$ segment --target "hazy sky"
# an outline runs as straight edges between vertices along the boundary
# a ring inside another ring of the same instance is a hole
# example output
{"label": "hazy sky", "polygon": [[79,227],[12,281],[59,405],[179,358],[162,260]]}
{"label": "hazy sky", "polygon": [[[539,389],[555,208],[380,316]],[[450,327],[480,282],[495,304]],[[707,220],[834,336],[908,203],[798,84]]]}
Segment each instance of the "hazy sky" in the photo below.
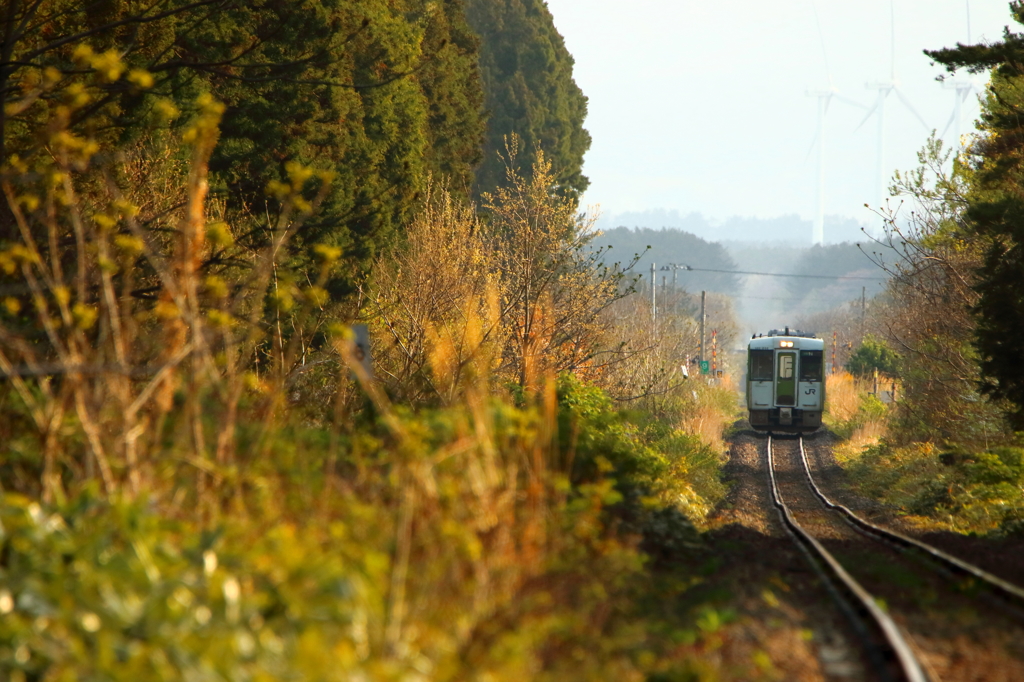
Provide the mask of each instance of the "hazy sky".
{"label": "hazy sky", "polygon": [[[575,60],[575,79],[589,99],[589,114],[585,124],[594,139],[583,169],[592,182],[583,204],[600,204],[604,214],[659,208],[701,212],[716,219],[736,215],[770,217],[791,213],[813,219],[816,204],[817,152],[812,150],[817,126],[817,100],[805,92],[829,87],[829,73],[838,92],[869,107],[877,95],[864,84],[888,80],[890,72],[890,0],[631,0],[547,0],[555,22]],[[964,0],[894,0],[895,70],[903,92],[930,128],[944,129],[953,111],[955,93],[933,79],[944,72],[921,52],[968,40],[968,3]],[[826,120],[826,212],[872,221],[863,203],[877,204],[877,123],[874,117],[856,129],[866,112],[833,99]],[[892,95],[886,100],[886,174],[912,167],[929,131]],[[999,39],[1010,20],[1007,0],[970,1],[970,37],[974,42]],[[979,107],[973,94],[964,109],[964,133],[970,131]]]}

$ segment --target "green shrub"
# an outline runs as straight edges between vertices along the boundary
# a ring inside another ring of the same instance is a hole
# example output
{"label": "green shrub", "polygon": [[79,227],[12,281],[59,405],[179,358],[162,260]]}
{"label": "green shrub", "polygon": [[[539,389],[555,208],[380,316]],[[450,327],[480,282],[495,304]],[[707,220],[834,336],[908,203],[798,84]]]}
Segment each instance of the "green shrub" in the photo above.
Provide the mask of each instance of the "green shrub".
{"label": "green shrub", "polygon": [[902,358],[883,341],[869,334],[864,337],[860,346],[852,353],[845,366],[850,373],[856,376],[869,376],[875,371],[890,377],[899,376],[899,364]]}
{"label": "green shrub", "polygon": [[1024,524],[1024,449],[1011,446],[1001,446],[975,452],[958,449],[939,452],[927,444],[914,444],[903,446],[883,442],[866,450],[861,457],[847,465],[861,492],[901,508],[905,511],[955,531],[984,533],[991,532],[1018,533]]}
{"label": "green shrub", "polygon": [[677,507],[691,522],[701,519],[726,492],[719,478],[720,462],[718,453],[697,436],[673,427],[667,419],[641,411],[618,410],[604,391],[567,374],[560,377],[558,383],[560,448],[571,462],[572,480],[576,482],[591,480],[607,467],[626,503],[631,517],[643,517],[646,509],[662,506]]}

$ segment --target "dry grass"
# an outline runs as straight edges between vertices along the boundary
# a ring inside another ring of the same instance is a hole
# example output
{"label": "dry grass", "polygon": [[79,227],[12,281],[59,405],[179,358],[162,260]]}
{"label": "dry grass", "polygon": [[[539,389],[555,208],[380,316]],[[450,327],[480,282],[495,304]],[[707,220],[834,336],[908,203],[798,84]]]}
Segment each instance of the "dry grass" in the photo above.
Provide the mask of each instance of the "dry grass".
{"label": "dry grass", "polygon": [[858,412],[860,405],[860,393],[858,382],[854,376],[846,372],[826,376],[826,392],[827,400],[826,411],[835,421],[846,422],[853,418]]}
{"label": "dry grass", "polygon": [[[866,408],[870,385],[868,381],[859,379],[847,372],[827,376],[826,393],[827,397],[826,414],[826,422],[830,428],[845,439],[835,447],[835,457],[842,463],[857,459],[867,447],[877,444],[886,432],[885,415]],[[877,401],[871,400],[874,406],[878,406]]]}
{"label": "dry grass", "polygon": [[849,438],[837,444],[834,451],[836,459],[842,464],[859,458],[866,448],[877,444],[886,432],[886,425],[883,419],[871,419],[854,429]]}
{"label": "dry grass", "polygon": [[735,380],[727,375],[717,381],[714,392],[698,391],[695,407],[680,420],[679,427],[682,431],[698,437],[717,451],[723,453],[728,450],[724,440],[725,431],[736,418],[736,411],[723,404],[723,400],[736,392]]}

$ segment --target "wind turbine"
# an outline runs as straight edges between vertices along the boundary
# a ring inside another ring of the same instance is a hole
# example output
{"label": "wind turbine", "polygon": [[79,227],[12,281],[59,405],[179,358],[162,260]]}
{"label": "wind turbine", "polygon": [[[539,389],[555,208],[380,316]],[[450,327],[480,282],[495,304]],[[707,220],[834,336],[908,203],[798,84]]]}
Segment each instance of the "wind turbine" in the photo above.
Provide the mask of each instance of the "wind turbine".
{"label": "wind turbine", "polygon": [[962,149],[963,145],[961,138],[962,122],[962,105],[972,93],[980,93],[983,91],[971,80],[955,80],[953,81],[943,81],[943,88],[955,90],[955,100],[953,113],[939,137],[945,139],[948,131],[953,127],[953,138],[956,150]]}
{"label": "wind turbine", "polygon": [[864,105],[840,94],[838,89],[831,85],[831,76],[829,76],[830,87],[827,89],[809,90],[805,93],[809,96],[817,97],[818,103],[817,129],[815,143],[818,147],[816,211],[812,234],[812,242],[816,245],[823,244],[824,238],[825,175],[825,123],[829,106],[833,98],[850,105],[862,109],[868,109]]}
{"label": "wind turbine", "polygon": [[899,101],[913,114],[926,130],[931,130],[927,124],[900,89],[900,82],[896,75],[895,64],[895,35],[894,0],[890,2],[891,28],[891,63],[889,80],[864,84],[867,89],[874,90],[878,93],[874,104],[857,127],[858,129],[873,115],[877,112],[878,121],[877,138],[877,169],[878,205],[881,206],[885,196],[885,108],[886,100],[890,94],[895,93]]}
{"label": "wind turbine", "polygon": [[[957,79],[951,81],[943,80],[943,88],[955,90],[955,99],[954,110],[939,138],[945,139],[947,133],[952,126],[953,128],[956,151],[962,149],[963,145],[961,141],[962,117],[962,105],[972,93],[981,93],[982,89],[978,87],[977,83],[970,79],[966,80]],[[967,44],[972,45],[970,15],[970,1],[966,0],[967,18]]]}
{"label": "wind turbine", "polygon": [[823,244],[824,238],[825,173],[825,123],[829,106],[833,98],[850,105],[863,109],[868,109],[864,105],[841,95],[833,83],[827,57],[827,52],[816,7],[812,0],[812,4],[829,85],[828,89],[811,90],[805,91],[808,96],[818,97],[818,107],[817,128],[815,140],[811,147],[816,143],[818,147],[816,209],[815,219],[812,232],[812,242],[816,245]]}

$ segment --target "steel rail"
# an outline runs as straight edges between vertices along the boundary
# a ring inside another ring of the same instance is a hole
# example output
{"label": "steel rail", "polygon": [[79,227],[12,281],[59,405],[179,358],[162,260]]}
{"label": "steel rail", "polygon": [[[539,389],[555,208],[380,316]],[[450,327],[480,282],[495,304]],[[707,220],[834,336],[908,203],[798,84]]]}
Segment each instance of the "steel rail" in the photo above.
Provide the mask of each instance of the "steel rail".
{"label": "steel rail", "polygon": [[1019,607],[1024,607],[1024,589],[992,574],[981,568],[949,554],[933,546],[897,532],[874,524],[860,517],[847,507],[834,502],[822,491],[813,478],[801,438],[800,443],[800,452],[805,475],[812,491],[827,507],[840,513],[856,529],[866,534],[888,542],[902,549],[913,549],[924,553],[947,569],[966,577],[975,578],[983,582],[1001,597]]}
{"label": "steel rail", "polygon": [[[855,622],[855,626],[862,630],[865,624],[873,625],[877,633],[884,639],[885,645],[874,644],[874,648],[881,649],[881,662],[894,664],[901,679],[911,682],[929,682],[920,664],[895,622],[880,608],[870,593],[865,590],[817,540],[800,526],[783,500],[776,479],[771,435],[767,439],[768,470],[774,503],[787,530],[801,548],[812,559],[812,563],[825,579],[827,585],[840,588],[854,601],[841,600],[844,609]],[[891,670],[882,669],[879,673],[889,675],[891,680]],[[799,438],[800,450],[803,456],[803,439]]]}

